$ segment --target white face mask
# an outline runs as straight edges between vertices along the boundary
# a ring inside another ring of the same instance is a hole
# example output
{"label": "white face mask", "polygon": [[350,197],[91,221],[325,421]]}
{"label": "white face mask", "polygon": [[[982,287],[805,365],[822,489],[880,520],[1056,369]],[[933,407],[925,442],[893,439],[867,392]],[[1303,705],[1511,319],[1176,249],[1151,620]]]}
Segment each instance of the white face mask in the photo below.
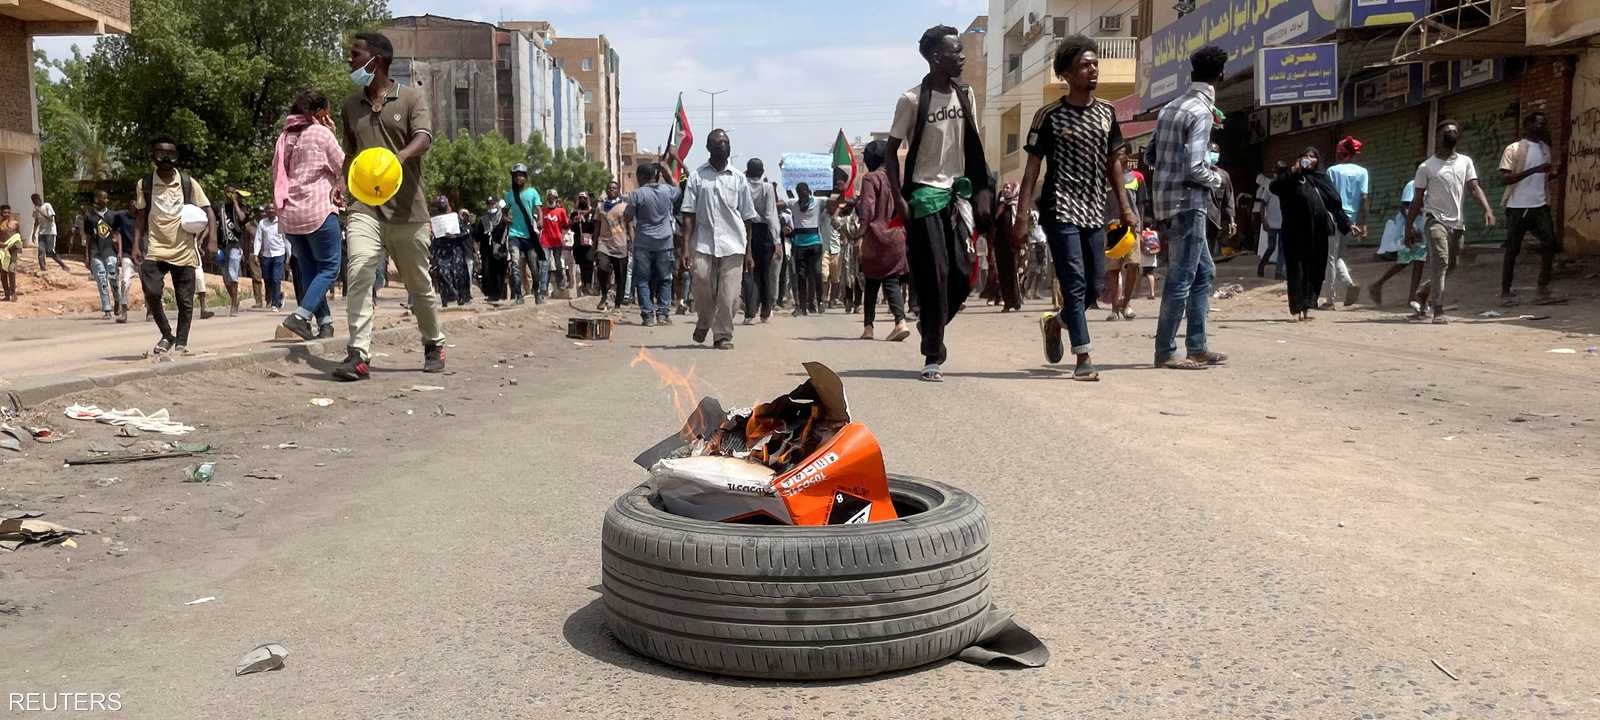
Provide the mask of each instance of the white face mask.
{"label": "white face mask", "polygon": [[371,65],[375,62],[377,56],[372,56],[366,64],[350,72],[350,80],[357,86],[364,88],[370,86],[376,76],[370,69]]}

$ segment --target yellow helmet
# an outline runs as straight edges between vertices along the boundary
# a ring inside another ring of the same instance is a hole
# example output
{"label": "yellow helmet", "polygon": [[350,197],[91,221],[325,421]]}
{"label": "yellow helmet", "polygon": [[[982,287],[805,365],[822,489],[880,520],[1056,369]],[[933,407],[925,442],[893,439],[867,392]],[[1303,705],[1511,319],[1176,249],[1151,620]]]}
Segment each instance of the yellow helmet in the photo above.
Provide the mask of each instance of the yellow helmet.
{"label": "yellow helmet", "polygon": [[374,147],[360,152],[351,163],[347,180],[348,189],[353,197],[364,204],[374,207],[383,205],[395,196],[403,180],[403,167],[394,153],[386,148]]}
{"label": "yellow helmet", "polygon": [[1105,254],[1108,259],[1120,259],[1132,252],[1137,242],[1136,234],[1119,222],[1108,223],[1107,234],[1107,242]]}

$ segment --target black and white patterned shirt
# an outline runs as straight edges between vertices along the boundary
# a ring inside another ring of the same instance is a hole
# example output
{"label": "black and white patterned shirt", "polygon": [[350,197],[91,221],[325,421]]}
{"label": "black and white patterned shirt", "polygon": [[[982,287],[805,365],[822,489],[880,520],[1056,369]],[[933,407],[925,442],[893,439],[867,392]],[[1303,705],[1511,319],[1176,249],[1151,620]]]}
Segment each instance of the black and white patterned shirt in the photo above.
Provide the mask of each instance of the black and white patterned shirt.
{"label": "black and white patterned shirt", "polygon": [[1105,216],[1105,204],[1111,188],[1107,177],[1106,164],[1115,148],[1122,144],[1122,135],[1112,104],[1098,99],[1088,106],[1075,106],[1063,98],[1036,113],[1024,151],[1047,162],[1038,206],[1044,222],[1091,227],[1102,226]]}

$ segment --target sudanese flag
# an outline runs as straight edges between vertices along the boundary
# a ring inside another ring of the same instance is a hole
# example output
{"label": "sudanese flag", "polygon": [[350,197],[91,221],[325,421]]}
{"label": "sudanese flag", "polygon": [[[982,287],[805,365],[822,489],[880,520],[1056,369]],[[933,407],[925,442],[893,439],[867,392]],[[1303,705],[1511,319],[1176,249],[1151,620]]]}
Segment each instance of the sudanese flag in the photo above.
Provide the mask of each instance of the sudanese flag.
{"label": "sudanese flag", "polygon": [[841,197],[845,199],[854,199],[856,194],[856,187],[859,171],[859,161],[844,131],[840,129],[832,150],[832,166],[847,173],[848,180],[843,190]]}

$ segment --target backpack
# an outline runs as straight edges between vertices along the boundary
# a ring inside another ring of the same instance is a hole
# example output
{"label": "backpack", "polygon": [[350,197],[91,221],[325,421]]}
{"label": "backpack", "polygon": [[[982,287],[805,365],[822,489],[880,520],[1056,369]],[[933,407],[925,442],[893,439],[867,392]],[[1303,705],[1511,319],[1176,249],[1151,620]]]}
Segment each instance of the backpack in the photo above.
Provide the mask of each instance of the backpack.
{"label": "backpack", "polygon": [[[143,203],[146,232],[150,229],[149,225],[153,207],[152,203],[153,191],[153,186],[158,179],[156,174],[152,172],[143,182]],[[179,170],[179,175],[184,205],[192,204],[193,194],[193,182],[191,177]]]}
{"label": "backpack", "polygon": [[[976,120],[969,93],[970,87],[956,82],[954,91],[963,110],[963,148],[965,156],[965,174],[972,183],[974,193],[992,188],[990,173],[983,152],[982,141],[977,130]],[[900,191],[903,196],[909,198],[914,184],[915,168],[919,155],[925,123],[923,121],[932,96],[931,75],[926,76],[920,86],[916,115],[910,137]],[[979,232],[986,232],[988,228],[979,228]]]}

